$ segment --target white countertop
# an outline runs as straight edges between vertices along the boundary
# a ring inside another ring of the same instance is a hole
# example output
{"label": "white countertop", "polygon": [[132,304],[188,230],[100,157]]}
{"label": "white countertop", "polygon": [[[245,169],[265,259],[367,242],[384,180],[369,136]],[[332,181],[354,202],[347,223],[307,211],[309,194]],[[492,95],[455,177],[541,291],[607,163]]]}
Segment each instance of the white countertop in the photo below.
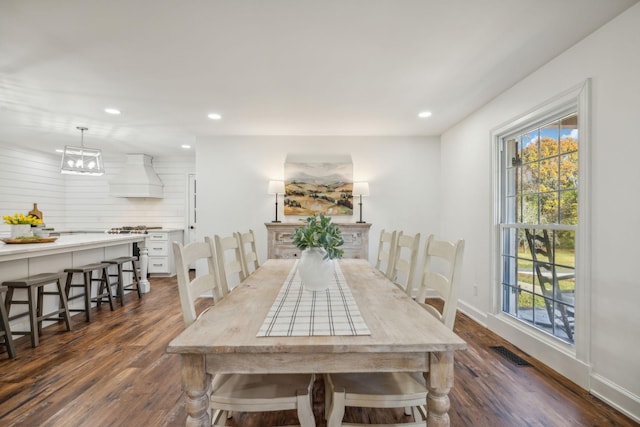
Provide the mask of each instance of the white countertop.
{"label": "white countertop", "polygon": [[0,241],[0,261],[5,261],[49,255],[58,253],[69,252],[76,250],[81,250],[144,241],[147,235],[143,234],[118,234],[96,233],[88,233],[84,234],[73,234],[60,236],[55,242],[45,243],[13,244],[7,244]]}

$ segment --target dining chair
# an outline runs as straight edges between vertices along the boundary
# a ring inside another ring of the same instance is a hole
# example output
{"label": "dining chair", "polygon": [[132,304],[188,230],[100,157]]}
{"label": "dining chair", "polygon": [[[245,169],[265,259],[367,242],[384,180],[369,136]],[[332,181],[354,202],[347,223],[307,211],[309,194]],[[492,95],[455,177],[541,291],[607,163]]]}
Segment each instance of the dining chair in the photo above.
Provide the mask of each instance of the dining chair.
{"label": "dining chair", "polygon": [[235,233],[240,249],[240,253],[242,260],[242,264],[245,277],[248,276],[260,267],[256,247],[256,242],[254,233],[251,228],[249,231],[244,233],[240,232]]}
{"label": "dining chair", "polygon": [[385,229],[381,230],[378,248],[378,251],[375,268],[382,272],[387,278],[391,278],[394,256],[394,251],[396,243],[396,231],[387,231]]}
{"label": "dining chair", "polygon": [[[215,374],[212,379],[209,390],[212,426],[225,426],[233,411],[244,412],[259,412],[289,410],[296,410],[301,427],[315,427],[315,420],[312,409],[312,389],[315,378],[314,374]],[[206,311],[221,303],[225,297],[219,285],[216,270],[217,261],[215,253],[215,245],[211,237],[205,237],[205,242],[195,242],[184,245],[178,242],[173,243],[179,293],[184,323],[187,327]],[[195,302],[202,294],[211,293],[215,303],[197,314]],[[189,265],[196,263],[202,268],[193,277],[189,270]],[[206,260],[206,272],[203,268]]]}
{"label": "dining chair", "polygon": [[[453,330],[458,302],[460,272],[462,268],[465,241],[461,239],[454,242],[436,240],[435,235],[430,235],[426,243],[422,274],[416,299],[427,311],[436,317],[451,330]],[[435,306],[426,302],[427,293],[431,297],[435,291],[436,297],[443,300],[444,304],[440,312]]]}
{"label": "dining chair", "polygon": [[396,237],[396,245],[394,251],[394,256],[393,267],[391,275],[391,280],[402,289],[410,296],[413,297],[413,289],[414,275],[418,258],[421,237],[420,233],[413,235],[405,235],[402,231],[398,231]]}
{"label": "dining chair", "polygon": [[215,248],[220,287],[224,296],[226,296],[230,290],[245,279],[246,277],[242,263],[242,258],[240,245],[235,234],[231,236],[223,237],[214,234]]}
{"label": "dining chair", "polygon": [[[341,426],[346,406],[374,408],[405,408],[405,415],[413,414],[413,422],[399,424],[395,426],[424,426],[426,422],[426,404],[427,388],[422,372],[402,372],[398,373],[380,372],[364,373],[325,374],[327,427]],[[420,304],[449,328],[453,329],[457,300],[457,296],[464,244],[463,240],[451,242],[437,240],[430,234],[426,244],[422,277],[418,291],[417,302],[425,301],[426,289],[433,289],[445,300],[442,314],[430,305]],[[435,259],[440,259],[436,264]]]}

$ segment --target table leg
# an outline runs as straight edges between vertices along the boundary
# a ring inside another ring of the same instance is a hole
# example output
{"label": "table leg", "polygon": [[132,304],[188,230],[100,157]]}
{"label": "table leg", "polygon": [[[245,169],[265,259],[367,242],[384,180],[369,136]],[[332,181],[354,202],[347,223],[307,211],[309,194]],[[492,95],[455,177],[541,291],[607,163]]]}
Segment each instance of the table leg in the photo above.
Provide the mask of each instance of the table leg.
{"label": "table leg", "polygon": [[186,426],[191,427],[210,427],[211,423],[209,406],[210,404],[208,392],[209,390],[210,376],[206,374],[205,365],[205,359],[204,355],[192,354],[182,354],[182,376],[183,388],[185,392],[185,407],[187,414]]}
{"label": "table leg", "polygon": [[453,384],[454,375],[453,350],[446,352],[437,352],[431,353],[429,359],[430,371],[424,374],[428,390],[427,399],[427,425],[430,427],[450,427],[450,421],[448,413],[450,405],[448,394]]}

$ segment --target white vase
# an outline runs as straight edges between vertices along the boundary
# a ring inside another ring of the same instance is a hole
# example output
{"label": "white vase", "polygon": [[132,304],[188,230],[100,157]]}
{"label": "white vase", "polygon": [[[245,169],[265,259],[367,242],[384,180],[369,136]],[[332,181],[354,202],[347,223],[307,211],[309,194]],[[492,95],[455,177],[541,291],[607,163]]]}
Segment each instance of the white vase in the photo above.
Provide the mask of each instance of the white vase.
{"label": "white vase", "polygon": [[303,251],[298,265],[298,269],[302,282],[303,287],[307,290],[315,292],[325,290],[328,288],[330,282],[333,278],[335,271],[334,260],[330,259],[324,259],[326,252],[321,248],[308,248]]}
{"label": "white vase", "polygon": [[11,238],[25,237],[32,236],[31,224],[14,224],[12,225],[11,226]]}

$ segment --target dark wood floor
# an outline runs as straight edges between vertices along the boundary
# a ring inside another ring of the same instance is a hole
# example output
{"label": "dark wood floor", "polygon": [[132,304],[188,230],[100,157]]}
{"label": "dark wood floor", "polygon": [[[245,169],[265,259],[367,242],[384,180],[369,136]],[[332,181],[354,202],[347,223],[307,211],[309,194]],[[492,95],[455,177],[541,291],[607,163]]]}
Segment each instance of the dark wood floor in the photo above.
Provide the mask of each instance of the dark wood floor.
{"label": "dark wood floor", "polygon": [[[169,341],[182,330],[183,326],[175,279],[151,279],[152,292],[140,299],[128,294],[126,305],[112,312],[106,307],[94,310],[95,315],[92,324],[85,323],[83,313],[73,317],[73,331],[67,332],[57,325],[46,328],[39,347],[32,350],[27,338],[18,339],[18,357],[8,361],[6,353],[0,354],[0,426],[184,426],[185,414],[183,396],[180,385],[180,362],[178,356],[166,354],[164,350]],[[456,325],[456,332],[468,342],[468,350],[456,353],[455,384],[451,394],[451,426],[509,427],[518,426],[637,426],[637,424],[499,338],[460,313]],[[277,413],[235,414],[227,425],[266,426],[297,422],[293,410]],[[346,419],[358,422],[398,422],[411,419],[404,416],[402,410],[360,410],[347,408]],[[314,390],[314,410],[318,427],[327,425],[322,417],[324,385],[319,379]],[[531,366],[517,366],[488,347],[501,344],[531,363]]]}

